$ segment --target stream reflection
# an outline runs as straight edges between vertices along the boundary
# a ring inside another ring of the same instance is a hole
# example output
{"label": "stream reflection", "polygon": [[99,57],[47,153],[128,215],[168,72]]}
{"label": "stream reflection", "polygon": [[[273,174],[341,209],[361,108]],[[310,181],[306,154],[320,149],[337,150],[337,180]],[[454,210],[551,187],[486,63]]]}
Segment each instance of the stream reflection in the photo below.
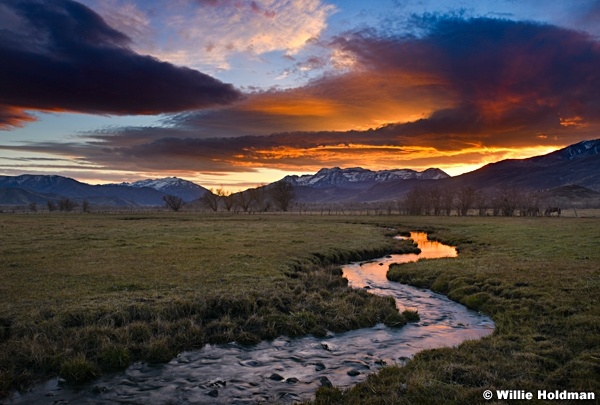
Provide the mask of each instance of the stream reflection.
{"label": "stream reflection", "polygon": [[387,279],[386,275],[390,264],[414,262],[423,259],[451,258],[458,255],[456,248],[452,246],[445,245],[439,242],[428,240],[427,234],[422,232],[410,232],[410,238],[396,235],[395,239],[412,239],[417,245],[422,252],[418,254],[394,254],[381,258],[369,261],[358,262],[343,266],[344,277],[348,279],[351,286],[359,288],[366,287],[372,287],[375,285],[386,285],[390,283]]}

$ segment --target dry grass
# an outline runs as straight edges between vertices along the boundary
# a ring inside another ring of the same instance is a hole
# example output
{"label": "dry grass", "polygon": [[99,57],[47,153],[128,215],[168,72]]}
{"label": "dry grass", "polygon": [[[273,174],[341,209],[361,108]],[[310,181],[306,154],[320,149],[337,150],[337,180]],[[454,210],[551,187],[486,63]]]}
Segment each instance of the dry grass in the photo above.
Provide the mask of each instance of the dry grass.
{"label": "dry grass", "polygon": [[361,327],[380,321],[404,323],[388,300],[348,289],[335,266],[328,265],[373,256],[399,249],[386,235],[385,227],[429,231],[432,237],[459,247],[459,258],[412,263],[395,267],[389,278],[437,290],[470,307],[492,316],[498,328],[492,336],[451,349],[428,350],[419,354],[404,367],[389,367],[348,391],[322,388],[315,403],[399,404],[430,403],[479,403],[484,389],[563,390],[600,391],[600,223],[598,218],[488,218],[367,216],[363,217],[293,216],[202,216],[188,213],[166,215],[7,215],[0,217],[0,391],[26,386],[33,378],[61,374],[74,380],[91,378],[101,371],[120,369],[134,360],[166,361],[183,348],[199,347],[205,343],[236,340],[249,344],[283,334],[292,336]]}
{"label": "dry grass", "polygon": [[0,218],[0,392],[6,394],[10,389],[26,387],[35,379],[59,374],[72,381],[87,380],[104,371],[119,369],[138,359],[160,362],[169,360],[182,350],[202,347],[207,342],[216,343],[234,341],[249,344],[283,335],[324,334],[326,330],[339,331],[369,326],[379,322],[400,325],[405,322],[391,301],[349,289],[339,270],[330,264],[378,256],[400,247],[384,234],[389,231],[370,225],[352,224],[307,217],[222,215],[175,214],[117,215],[48,214],[44,215],[5,215]]}
{"label": "dry grass", "polygon": [[456,349],[441,349],[422,352],[404,367],[390,367],[349,390],[321,389],[316,402],[320,404],[345,403],[375,404],[456,403],[481,403],[483,390],[509,389],[530,391],[545,390],[593,391],[600,397],[600,238],[600,223],[599,219],[561,218],[402,218],[385,222],[406,228],[428,230],[435,238],[458,246],[461,253],[457,259],[444,259],[399,265],[392,268],[387,277],[391,279],[439,291],[471,308],[491,315],[497,327],[493,335],[478,341],[466,342]]}

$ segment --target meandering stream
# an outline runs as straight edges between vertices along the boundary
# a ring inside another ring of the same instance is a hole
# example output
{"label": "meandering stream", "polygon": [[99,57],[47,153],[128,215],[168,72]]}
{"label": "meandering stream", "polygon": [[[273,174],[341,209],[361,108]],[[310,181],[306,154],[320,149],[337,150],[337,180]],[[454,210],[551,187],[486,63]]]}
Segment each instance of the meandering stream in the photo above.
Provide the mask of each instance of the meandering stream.
{"label": "meandering stream", "polygon": [[136,404],[160,403],[193,404],[252,404],[267,401],[287,403],[311,398],[319,386],[331,384],[345,388],[357,383],[386,364],[401,364],[420,350],[457,345],[465,340],[481,338],[491,333],[494,326],[491,319],[433,292],[388,281],[385,276],[390,263],[403,263],[425,258],[453,257],[457,254],[455,248],[428,241],[424,233],[410,233],[421,249],[421,254],[392,255],[376,260],[349,264],[342,268],[352,287],[368,288],[371,293],[394,296],[400,310],[407,308],[419,310],[420,321],[398,329],[389,328],[381,324],[376,327],[329,335],[325,338],[308,337],[292,339],[283,337],[251,347],[236,344],[208,345],[199,351],[184,352],[167,364],[155,365],[136,363],[123,372],[103,376],[92,383],[76,389],[60,384],[56,378],[36,387],[29,393],[12,398],[8,404],[98,404],[113,403]]}

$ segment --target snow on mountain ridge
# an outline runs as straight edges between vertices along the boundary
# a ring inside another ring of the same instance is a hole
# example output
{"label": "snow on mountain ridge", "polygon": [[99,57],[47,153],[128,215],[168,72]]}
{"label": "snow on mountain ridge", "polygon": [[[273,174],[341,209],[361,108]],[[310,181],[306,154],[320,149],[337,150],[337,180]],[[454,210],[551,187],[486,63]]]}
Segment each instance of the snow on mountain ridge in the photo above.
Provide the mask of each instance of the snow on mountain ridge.
{"label": "snow on mountain ridge", "polygon": [[557,151],[570,160],[576,159],[583,156],[587,156],[591,155],[600,154],[600,139],[596,140],[587,140],[567,147],[561,150]]}
{"label": "snow on mountain ridge", "polygon": [[428,169],[422,172],[418,172],[410,169],[399,169],[375,171],[358,167],[343,169],[336,167],[331,168],[323,168],[313,175],[295,175],[287,176],[283,179],[297,186],[320,187],[325,187],[356,184],[362,182],[382,182],[394,180],[423,179],[440,179],[450,177],[444,172],[439,169]]}
{"label": "snow on mountain ridge", "polygon": [[193,186],[200,187],[194,183],[175,177],[165,177],[167,178],[149,179],[141,180],[129,183],[130,182],[125,182],[120,184],[133,187],[149,187],[155,189],[159,191],[168,187],[176,186],[181,187],[195,187]]}
{"label": "snow on mountain ridge", "polygon": [[200,198],[207,190],[203,187],[196,184],[190,181],[174,177],[165,177],[167,178],[149,179],[141,180],[130,183],[126,182],[119,185],[139,188],[148,187],[167,194],[172,194],[181,197],[187,202]]}

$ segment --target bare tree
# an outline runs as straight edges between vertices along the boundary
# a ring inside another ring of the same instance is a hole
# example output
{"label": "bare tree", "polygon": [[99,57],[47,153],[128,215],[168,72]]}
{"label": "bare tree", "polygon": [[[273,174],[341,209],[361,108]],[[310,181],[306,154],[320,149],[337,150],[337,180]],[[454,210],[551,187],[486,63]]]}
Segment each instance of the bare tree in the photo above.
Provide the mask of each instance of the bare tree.
{"label": "bare tree", "polygon": [[59,210],[61,211],[70,212],[79,205],[73,200],[69,198],[62,198],[59,202]]}
{"label": "bare tree", "polygon": [[266,192],[266,188],[263,184],[262,186],[252,189],[248,190],[253,202],[255,207],[257,211],[261,212],[265,212],[269,210],[271,205],[271,202],[268,197]]}
{"label": "bare tree", "polygon": [[488,197],[486,193],[482,191],[478,191],[476,194],[475,203],[475,205],[478,211],[478,215],[481,216],[485,216],[487,212],[487,208]]}
{"label": "bare tree", "polygon": [[[385,207],[386,209],[387,215],[392,215],[393,211],[395,206],[394,201],[388,201]],[[341,208],[342,210],[343,212],[343,208]]]}
{"label": "bare tree", "polygon": [[90,211],[90,204],[88,200],[86,198],[82,203],[82,212],[87,213],[91,212]]}
{"label": "bare tree", "polygon": [[231,211],[234,206],[236,202],[235,196],[230,192],[227,192],[223,190],[220,196],[223,202],[224,207],[227,211]]}
{"label": "bare tree", "polygon": [[432,186],[427,189],[427,197],[429,201],[429,205],[433,208],[433,214],[438,217],[442,212],[442,190],[437,186]]}
{"label": "bare tree", "polygon": [[173,195],[167,195],[163,196],[163,198],[167,207],[171,209],[175,212],[179,211],[183,206],[184,204],[183,200],[181,197]]}
{"label": "bare tree", "polygon": [[406,196],[404,204],[408,215],[422,215],[426,211],[426,207],[427,203],[426,201],[425,190],[420,186],[416,186],[409,191]]}
{"label": "bare tree", "polygon": [[475,202],[476,201],[477,193],[475,189],[469,186],[463,186],[458,189],[457,194],[457,210],[460,216],[467,216],[468,212]]}
{"label": "bare tree", "polygon": [[540,214],[539,203],[539,197],[537,193],[529,192],[530,193],[525,193],[521,196],[520,201],[520,216],[536,216]]}
{"label": "bare tree", "polygon": [[454,191],[450,187],[446,187],[442,189],[442,207],[445,214],[445,215],[449,216],[451,215],[454,203],[454,199],[455,195]]}
{"label": "bare tree", "polygon": [[500,215],[509,217],[514,215],[516,210],[519,205],[520,195],[516,188],[509,188],[505,187],[497,191],[492,201],[492,205],[493,211],[495,216]]}
{"label": "bare tree", "polygon": [[211,189],[204,193],[200,200],[202,204],[203,205],[208,208],[215,212],[219,211],[218,210],[220,197],[217,193],[220,192],[220,189],[216,190],[216,193],[215,190],[211,188]]}
{"label": "bare tree", "polygon": [[239,191],[235,196],[236,203],[244,212],[248,212],[249,209],[252,202],[251,192],[247,191]]}
{"label": "bare tree", "polygon": [[37,203],[35,202],[30,202],[28,205],[28,209],[32,212],[37,212]]}
{"label": "bare tree", "polygon": [[58,209],[58,208],[55,202],[53,201],[48,200],[47,202],[47,206],[49,211],[52,212]]}
{"label": "bare tree", "polygon": [[291,202],[295,197],[293,186],[290,182],[281,180],[273,184],[270,190],[270,195],[275,204],[283,211],[286,212],[290,206]]}

